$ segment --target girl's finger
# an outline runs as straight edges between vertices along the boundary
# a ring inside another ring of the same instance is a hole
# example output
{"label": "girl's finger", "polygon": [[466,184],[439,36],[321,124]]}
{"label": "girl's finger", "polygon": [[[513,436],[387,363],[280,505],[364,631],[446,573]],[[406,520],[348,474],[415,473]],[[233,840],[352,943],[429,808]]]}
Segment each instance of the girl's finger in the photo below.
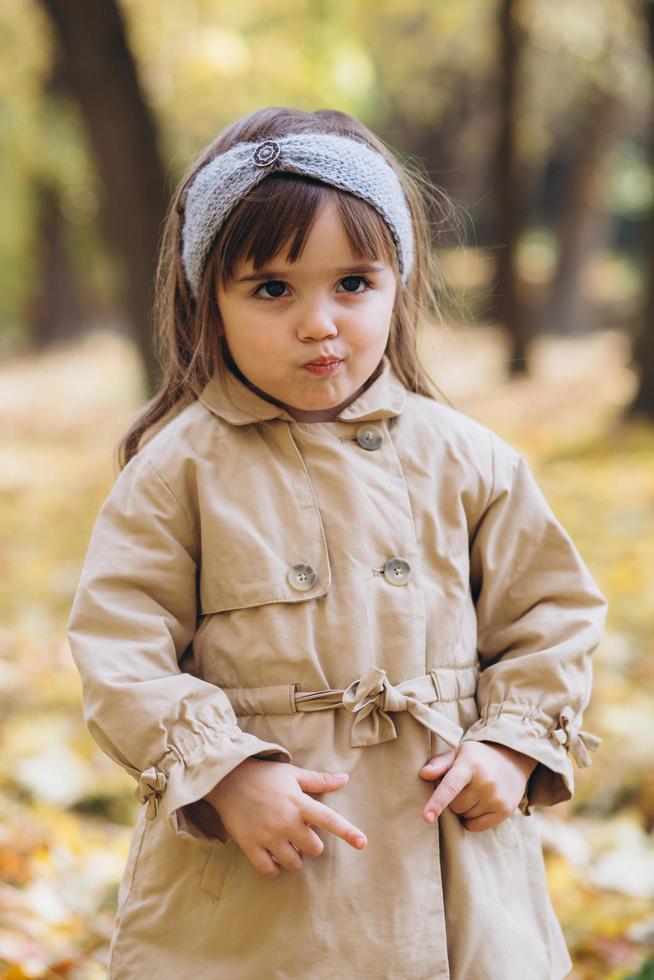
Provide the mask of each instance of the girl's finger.
{"label": "girl's finger", "polygon": [[338,790],[347,783],[349,779],[349,775],[343,772],[339,773],[333,773],[324,771],[304,769],[295,766],[297,780],[300,787],[305,793],[316,793],[318,794]]}
{"label": "girl's finger", "polygon": [[275,847],[275,857],[281,866],[288,870],[292,871],[299,870],[303,864],[303,856],[297,848],[292,843],[287,841]]}
{"label": "girl's finger", "polygon": [[501,823],[503,818],[498,813],[486,812],[469,819],[465,817],[462,821],[463,825],[466,830],[475,831],[481,831],[489,829]]}
{"label": "girl's finger", "polygon": [[472,778],[472,771],[468,763],[459,757],[448,772],[444,775],[439,785],[430,798],[423,811],[423,815],[428,823],[433,823],[443,810],[470,782]]}
{"label": "girl's finger", "polygon": [[442,753],[438,754],[432,757],[427,764],[420,769],[419,773],[424,779],[434,780],[439,777],[451,767],[456,757],[456,750],[452,749]]}
{"label": "girl's finger", "polygon": [[474,818],[488,811],[488,804],[484,805],[483,801],[480,800],[478,791],[473,791],[471,782],[450,804],[450,809],[459,815]]}
{"label": "girl's finger", "polygon": [[305,796],[302,817],[305,822],[326,830],[342,839],[357,849],[361,849],[367,846],[367,839],[361,830],[347,820],[334,810],[321,802],[313,800],[312,796]]}
{"label": "girl's finger", "polygon": [[304,834],[297,834],[292,842],[304,855],[312,857],[318,857],[324,851],[324,843],[317,833],[310,827],[306,825]]}
{"label": "girl's finger", "polygon": [[269,877],[275,877],[280,873],[280,868],[279,864],[273,855],[266,848],[257,846],[251,851],[244,852],[257,872]]}

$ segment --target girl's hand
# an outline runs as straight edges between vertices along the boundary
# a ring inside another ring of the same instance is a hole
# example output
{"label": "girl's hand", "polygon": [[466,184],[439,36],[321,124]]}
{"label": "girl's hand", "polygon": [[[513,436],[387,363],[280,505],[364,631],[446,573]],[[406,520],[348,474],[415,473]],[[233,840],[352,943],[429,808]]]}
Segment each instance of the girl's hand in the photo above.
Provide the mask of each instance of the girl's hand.
{"label": "girl's hand", "polygon": [[425,806],[422,815],[428,823],[433,823],[447,805],[456,813],[463,815],[465,828],[474,831],[481,831],[497,825],[513,813],[523,796],[529,776],[537,764],[536,760],[520,752],[499,744],[480,741],[463,741],[457,748],[434,756],[420,771],[421,777],[432,780],[443,777]]}
{"label": "girl's hand", "polygon": [[250,757],[233,769],[204,797],[218,813],[226,830],[241,848],[257,871],[268,876],[277,876],[281,866],[289,870],[297,870],[302,866],[304,854],[315,858],[322,853],[325,844],[309,825],[326,829],[359,850],[367,845],[366,837],[360,830],[328,806],[314,799],[308,794],[334,791],[346,784],[349,775],[304,769],[291,764]]}

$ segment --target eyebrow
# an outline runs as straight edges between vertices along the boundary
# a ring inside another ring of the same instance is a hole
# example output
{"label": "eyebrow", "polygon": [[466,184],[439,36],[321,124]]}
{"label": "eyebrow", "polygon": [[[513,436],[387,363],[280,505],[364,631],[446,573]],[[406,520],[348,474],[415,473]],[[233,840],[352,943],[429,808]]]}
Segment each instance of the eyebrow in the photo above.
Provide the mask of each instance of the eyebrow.
{"label": "eyebrow", "polygon": [[[237,280],[237,283],[264,281],[272,279],[282,279],[292,274],[290,271],[272,270],[262,270],[261,272],[241,277]],[[349,273],[375,273],[384,271],[384,266],[366,264],[361,264],[338,268],[333,270],[334,273],[341,275]]]}

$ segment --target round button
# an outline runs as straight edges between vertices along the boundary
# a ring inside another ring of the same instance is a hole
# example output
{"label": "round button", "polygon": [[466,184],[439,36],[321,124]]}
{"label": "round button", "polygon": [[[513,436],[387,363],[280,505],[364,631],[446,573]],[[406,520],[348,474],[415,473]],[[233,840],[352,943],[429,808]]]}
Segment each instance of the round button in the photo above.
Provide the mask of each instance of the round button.
{"label": "round button", "polygon": [[254,151],[252,158],[252,162],[258,167],[266,167],[272,164],[279,158],[281,151],[279,144],[275,141],[271,140],[266,140],[259,144]]}
{"label": "round button", "polygon": [[411,577],[412,571],[410,563],[405,559],[401,557],[393,557],[387,561],[384,567],[384,577],[390,584],[399,586],[407,584]]}
{"label": "round button", "polygon": [[294,565],[289,569],[287,577],[290,584],[293,588],[299,591],[305,591],[313,587],[318,578],[316,570],[309,564],[303,563],[299,563]]}
{"label": "round button", "polygon": [[372,424],[364,424],[357,429],[356,438],[357,442],[363,449],[371,451],[376,450],[381,446],[383,439],[383,432],[379,426]]}

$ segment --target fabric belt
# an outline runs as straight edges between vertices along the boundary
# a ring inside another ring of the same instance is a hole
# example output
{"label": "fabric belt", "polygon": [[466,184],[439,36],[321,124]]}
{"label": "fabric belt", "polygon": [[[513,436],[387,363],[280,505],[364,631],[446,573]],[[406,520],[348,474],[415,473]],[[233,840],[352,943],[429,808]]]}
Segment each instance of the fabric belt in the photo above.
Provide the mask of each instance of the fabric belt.
{"label": "fabric belt", "polygon": [[458,745],[464,733],[464,729],[431,704],[439,702],[455,701],[474,696],[480,668],[475,664],[467,667],[438,667],[424,675],[393,685],[382,668],[371,666],[362,677],[354,681],[344,689],[330,689],[319,691],[303,692],[299,683],[253,688],[223,688],[231,703],[237,716],[288,714],[344,708],[353,714],[350,743],[353,747],[368,746],[397,738],[397,731],[390,714],[406,710],[420,723],[454,748]]}

